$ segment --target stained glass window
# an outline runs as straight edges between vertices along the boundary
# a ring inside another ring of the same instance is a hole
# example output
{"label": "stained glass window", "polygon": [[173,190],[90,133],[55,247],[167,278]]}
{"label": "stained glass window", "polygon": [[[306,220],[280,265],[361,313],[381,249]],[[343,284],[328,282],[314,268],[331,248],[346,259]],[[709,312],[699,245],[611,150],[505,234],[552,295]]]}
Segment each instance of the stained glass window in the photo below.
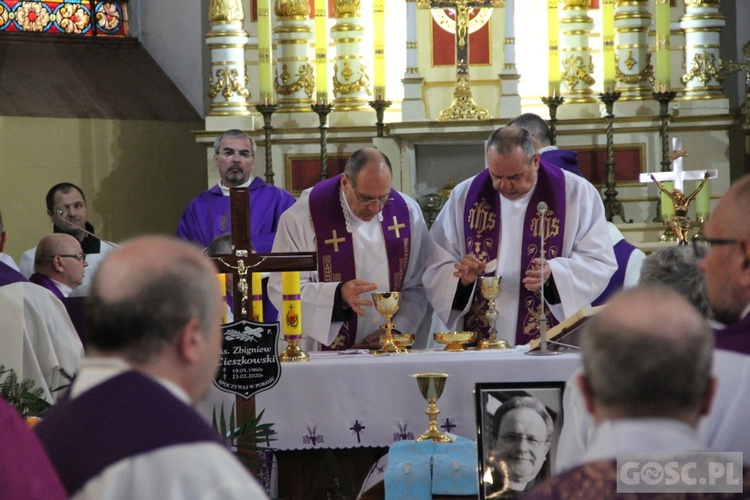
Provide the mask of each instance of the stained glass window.
{"label": "stained glass window", "polygon": [[126,1],[71,0],[63,1],[44,1],[0,0],[0,32],[15,32],[64,34],[89,36],[126,37],[130,35]]}

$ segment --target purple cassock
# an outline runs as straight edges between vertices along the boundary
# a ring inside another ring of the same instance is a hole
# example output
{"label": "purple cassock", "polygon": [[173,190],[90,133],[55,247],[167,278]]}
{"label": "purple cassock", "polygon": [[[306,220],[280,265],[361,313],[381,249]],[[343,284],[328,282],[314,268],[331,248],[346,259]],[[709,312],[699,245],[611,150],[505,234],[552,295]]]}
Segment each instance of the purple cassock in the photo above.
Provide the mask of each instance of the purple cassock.
{"label": "purple cassock", "polygon": [[28,280],[19,272],[2,262],[0,262],[0,286],[8,285],[13,283],[20,282],[27,282]]}
{"label": "purple cassock", "polygon": [[68,498],[56,473],[38,440],[14,408],[9,405],[4,399],[0,398],[0,427],[2,434],[0,441],[0,497],[11,499],[31,498],[50,500],[63,499]]}
{"label": "purple cassock", "polygon": [[613,247],[618,267],[615,273],[611,278],[607,286],[600,296],[592,302],[592,306],[598,306],[604,304],[612,294],[622,289],[624,285],[625,277],[629,259],[636,247],[624,239],[616,243]]}
{"label": "purple cassock", "polygon": [[715,340],[716,338],[715,348],[737,352],[743,354],[750,355],[750,314],[748,314],[739,321],[715,332]]}
{"label": "purple cassock", "polygon": [[542,153],[540,157],[541,159],[579,176],[584,177],[579,167],[576,152],[570,150],[560,149],[549,150]]}
{"label": "purple cassock", "polygon": [[[205,191],[192,200],[185,210],[178,225],[177,236],[183,239],[192,241],[204,248],[216,237],[231,231],[230,197],[224,196],[218,184],[209,190]],[[295,198],[288,192],[268,184],[258,177],[255,177],[249,187],[251,227],[251,239],[256,252],[263,253],[271,251],[280,216],[283,212],[294,204]]]}
{"label": "purple cassock", "polygon": [[64,295],[56,285],[53,280],[45,276],[38,273],[34,273],[29,277],[29,281],[45,288],[52,292],[54,295],[60,299],[64,299]]}

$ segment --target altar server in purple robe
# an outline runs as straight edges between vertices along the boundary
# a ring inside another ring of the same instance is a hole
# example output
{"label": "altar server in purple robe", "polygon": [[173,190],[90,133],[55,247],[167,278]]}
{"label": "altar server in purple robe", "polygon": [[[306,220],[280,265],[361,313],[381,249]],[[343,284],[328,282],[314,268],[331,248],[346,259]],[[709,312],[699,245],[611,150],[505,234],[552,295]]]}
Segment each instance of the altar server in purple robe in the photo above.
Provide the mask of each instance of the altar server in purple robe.
{"label": "altar server in purple robe", "polygon": [[127,243],[107,256],[94,279],[88,301],[87,318],[90,341],[88,357],[66,396],[56,404],[35,429],[69,495],[74,499],[207,498],[245,499],[267,498],[264,491],[208,425],[191,406],[206,395],[218,367],[222,342],[220,327],[223,311],[215,265],[193,245],[163,237],[144,237]]}
{"label": "altar server in purple robe", "polygon": [[[421,281],[429,239],[425,222],[419,205],[409,197],[392,188],[392,173],[389,159],[375,148],[364,148],[354,152],[347,162],[344,173],[323,181],[302,193],[298,202],[282,216],[273,248],[273,252],[318,252],[318,272],[301,273],[302,331],[307,340],[307,348],[346,349],[358,344],[376,341],[385,319],[373,308],[371,292],[401,291],[402,295],[400,308],[393,321],[401,332],[416,333],[415,347],[426,345],[431,314]],[[282,304],[281,275],[273,272],[269,284],[269,293],[278,309]]]}
{"label": "altar server in purple robe", "polygon": [[704,227],[703,235],[695,240],[696,249],[703,257],[699,266],[704,273],[713,319],[727,326],[716,333],[716,348],[730,350],[750,355],[750,176],[746,175],[733,184],[717,205],[714,211]]}
{"label": "altar server in purple robe", "polygon": [[[507,340],[511,346],[525,344],[539,335],[540,289],[544,280],[544,301],[552,314],[550,324],[563,320],[590,304],[604,289],[617,266],[609,237],[600,194],[587,180],[553,166],[541,164],[531,133],[518,127],[504,127],[493,132],[486,145],[487,169],[457,185],[429,232],[434,240],[423,280],[428,298],[441,320],[452,330],[471,330],[487,336],[486,301],[475,285],[477,277],[484,274],[501,276],[500,296],[495,303],[500,315],[497,322],[498,337]],[[544,248],[545,252],[544,268],[540,256],[540,207],[546,203]]]}
{"label": "altar server in purple robe", "polygon": [[294,204],[295,200],[290,193],[267,183],[259,177],[252,175],[255,158],[255,142],[241,130],[231,129],[218,136],[214,143],[214,164],[220,176],[220,181],[213,187],[194,198],[185,209],[177,228],[177,236],[195,243],[206,249],[214,238],[231,231],[231,219],[229,193],[231,187],[245,187],[249,188],[251,227],[251,238],[256,251],[261,253],[270,252],[281,214]]}
{"label": "altar server in purple robe", "polygon": [[8,404],[4,399],[0,398],[0,493],[3,498],[12,499],[29,499],[60,500],[68,498],[58,477],[37,438],[15,409]]}
{"label": "altar server in purple robe", "polygon": [[85,269],[88,265],[80,244],[74,237],[66,234],[59,233],[45,236],[37,246],[35,256],[34,272],[28,280],[46,288],[61,299],[68,297],[73,290],[82,284],[85,274]]}
{"label": "altar server in purple robe", "polygon": [[[605,290],[592,302],[593,306],[601,305],[614,293],[623,288],[630,288],[637,285],[641,266],[646,257],[645,253],[627,241],[617,227],[612,222],[607,222],[607,224],[617,263],[617,270],[611,278]],[[525,113],[508,122],[511,125],[526,129],[533,135],[537,151],[540,155],[540,162],[554,165],[579,176],[584,177],[579,167],[577,153],[570,150],[561,149],[551,143],[551,132],[546,122],[539,116],[533,113]]]}

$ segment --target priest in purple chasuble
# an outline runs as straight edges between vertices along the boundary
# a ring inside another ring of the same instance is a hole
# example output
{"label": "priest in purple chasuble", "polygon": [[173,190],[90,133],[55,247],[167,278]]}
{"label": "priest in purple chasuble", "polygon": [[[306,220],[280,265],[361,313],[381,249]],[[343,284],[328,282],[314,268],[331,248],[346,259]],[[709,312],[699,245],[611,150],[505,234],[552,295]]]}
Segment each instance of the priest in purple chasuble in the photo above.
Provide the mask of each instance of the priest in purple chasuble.
{"label": "priest in purple chasuble", "polygon": [[[392,320],[399,331],[417,334],[415,346],[426,345],[431,316],[421,279],[426,259],[429,237],[421,209],[415,201],[392,188],[392,174],[390,162],[385,155],[373,148],[363,148],[352,154],[347,163],[343,174],[323,181],[303,192],[296,204],[282,215],[273,248],[273,252],[318,252],[318,271],[301,273],[302,330],[304,348],[347,349],[365,342],[377,341],[384,318],[372,307],[371,292],[401,291],[402,295],[400,309]],[[282,306],[281,274],[272,272],[269,284],[269,294],[277,308]]]}
{"label": "priest in purple chasuble", "polygon": [[[486,155],[488,168],[479,174],[458,184],[430,230],[433,240],[423,280],[428,297],[438,316],[452,330],[473,330],[486,337],[488,328],[484,313],[488,305],[475,285],[477,276],[490,273],[501,276],[501,293],[495,304],[500,314],[496,323],[499,337],[514,345],[526,344],[539,335],[540,289],[544,279],[544,299],[551,324],[555,324],[587,306],[603,291],[616,269],[616,262],[609,236],[601,196],[588,181],[554,166],[541,164],[531,133],[518,127],[504,127],[493,132],[487,143]],[[540,218],[538,208],[540,201],[548,206],[544,223],[544,269],[540,257]]]}
{"label": "priest in purple chasuble", "polygon": [[248,187],[250,194],[251,238],[257,252],[261,253],[270,252],[281,213],[293,205],[295,199],[291,194],[284,190],[266,183],[259,177],[253,177],[251,173],[255,162],[255,145],[251,138],[240,130],[232,129],[220,135],[216,140],[214,146],[214,165],[220,174],[221,180],[217,185],[199,195],[189,203],[182,216],[177,229],[177,236],[206,248],[215,237],[231,231],[231,219],[229,193],[230,187]]}

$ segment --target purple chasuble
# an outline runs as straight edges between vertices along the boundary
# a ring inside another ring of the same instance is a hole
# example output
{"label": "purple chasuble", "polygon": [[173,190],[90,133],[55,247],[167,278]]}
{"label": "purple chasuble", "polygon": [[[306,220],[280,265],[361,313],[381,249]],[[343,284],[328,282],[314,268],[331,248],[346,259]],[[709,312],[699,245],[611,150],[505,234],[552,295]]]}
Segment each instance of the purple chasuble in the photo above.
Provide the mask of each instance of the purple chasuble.
{"label": "purple chasuble", "polygon": [[[560,255],[564,239],[564,227],[566,211],[565,180],[563,171],[556,166],[540,164],[536,184],[527,208],[523,223],[523,233],[521,259],[521,276],[525,276],[525,271],[531,269],[533,259],[540,257],[540,218],[537,212],[537,204],[543,200],[548,206],[544,224],[544,247],[546,259],[552,259]],[[473,255],[482,262],[487,262],[497,257],[500,241],[500,229],[501,213],[500,194],[493,188],[489,170],[485,169],[474,178],[468,192],[464,210],[466,253]],[[540,292],[529,292],[521,283],[516,334],[516,345],[526,344],[539,335],[540,324],[539,320]],[[464,320],[466,330],[477,332],[478,339],[488,338],[489,326],[485,314],[489,303],[477,288],[474,294],[471,307]],[[549,327],[558,323],[551,313],[547,312]]]}
{"label": "purple chasuble", "polygon": [[725,350],[737,352],[743,354],[750,355],[750,314],[748,314],[737,322],[730,325],[723,329],[715,331],[715,348]]}
{"label": "purple chasuble", "polygon": [[628,242],[624,238],[615,244],[613,248],[618,266],[617,270],[610,280],[606,288],[598,298],[592,302],[592,306],[598,306],[606,302],[611,295],[623,288],[629,258],[636,247]]}
{"label": "purple chasuble", "polygon": [[[323,282],[346,282],[356,278],[355,263],[352,234],[347,231],[340,195],[340,174],[333,178],[319,182],[310,193],[309,207],[316,236],[319,280]],[[411,238],[409,212],[405,200],[392,188],[389,195],[391,201],[383,207],[381,226],[384,237],[389,270],[390,291],[400,291],[403,285],[408,264]],[[334,347],[322,346],[326,350],[348,349],[355,343],[357,328],[357,314],[342,325]]]}
{"label": "purple chasuble", "polygon": [[19,272],[2,262],[0,262],[0,286],[8,285],[13,283],[20,282],[27,282],[28,280]]}
{"label": "purple chasuble", "polygon": [[[221,188],[217,185],[193,199],[185,210],[177,227],[177,237],[192,241],[205,248],[216,237],[231,231],[230,198],[222,194]],[[259,253],[266,253],[271,251],[280,216],[283,212],[294,204],[295,198],[289,193],[277,187],[268,184],[259,177],[255,177],[249,186],[251,230],[251,238],[255,251]]]}
{"label": "purple chasuble", "polygon": [[29,281],[45,288],[52,292],[55,296],[61,299],[65,298],[63,294],[53,281],[49,278],[43,275],[35,273],[30,276]]}
{"label": "purple chasuble", "polygon": [[135,371],[129,371],[112,378],[70,401],[68,393],[52,408],[35,430],[58,473],[69,495],[73,495],[108,467],[120,461],[170,446],[203,442],[214,442],[223,446],[216,432],[210,428],[200,415],[157,382]]}

